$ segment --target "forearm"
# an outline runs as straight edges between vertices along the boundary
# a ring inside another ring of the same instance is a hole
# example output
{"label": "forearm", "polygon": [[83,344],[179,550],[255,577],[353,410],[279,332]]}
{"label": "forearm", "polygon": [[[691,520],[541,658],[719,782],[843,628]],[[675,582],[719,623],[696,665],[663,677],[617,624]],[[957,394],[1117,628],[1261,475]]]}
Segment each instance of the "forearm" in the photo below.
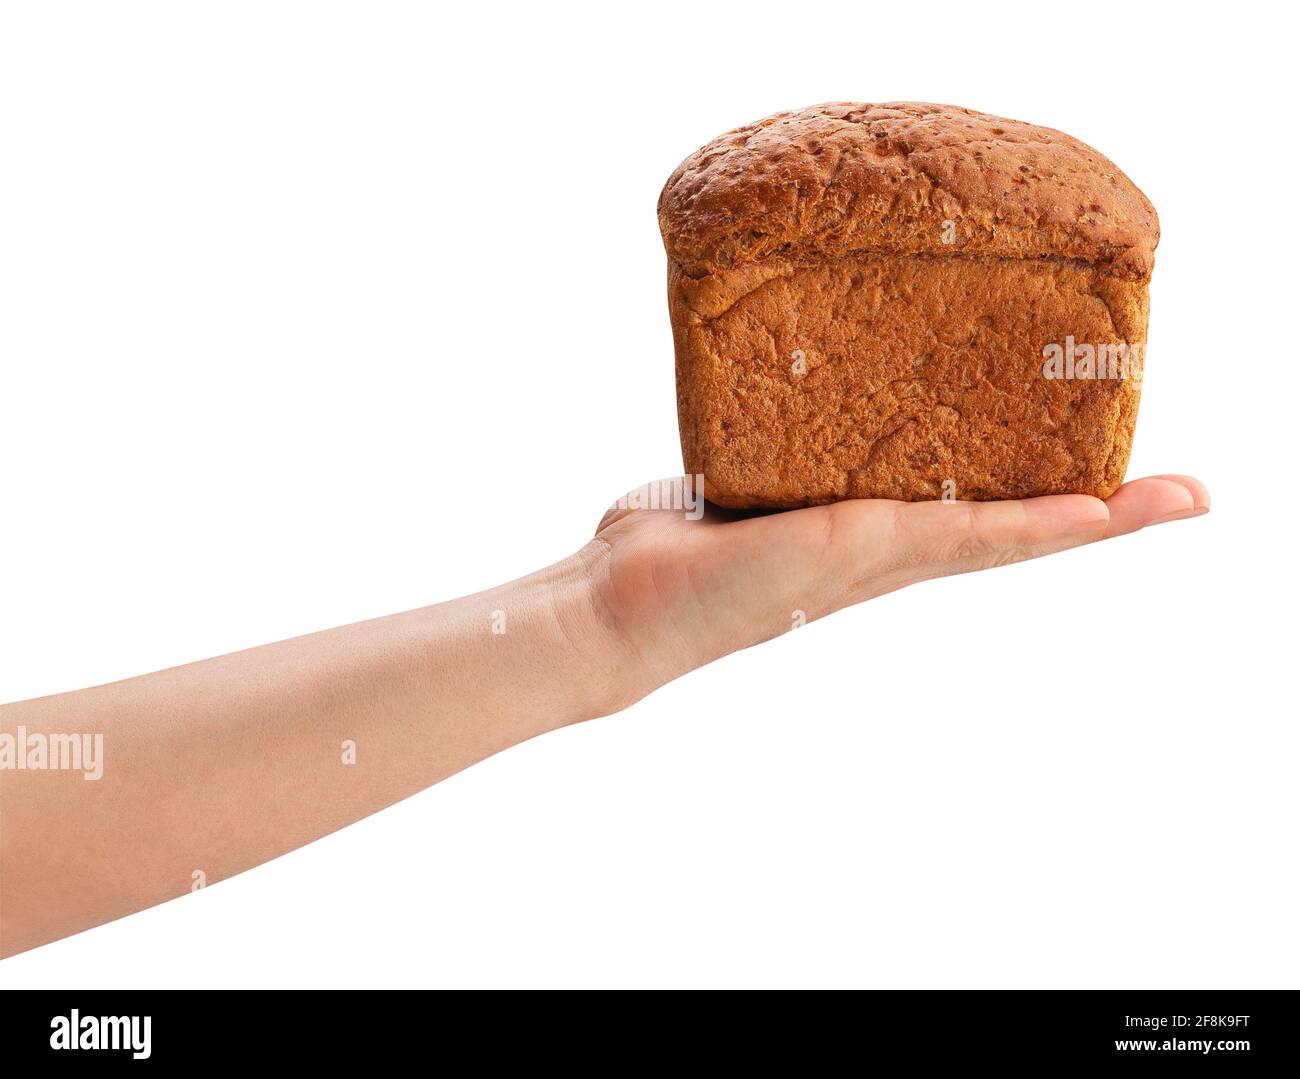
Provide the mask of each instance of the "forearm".
{"label": "forearm", "polygon": [[617,708],[623,653],[593,602],[587,566],[580,556],[491,591],[439,605],[327,631],[101,687],[0,708],[0,732],[40,742],[55,734],[103,735],[102,778],[86,779],[84,771],[9,766],[0,773],[0,954],[11,954],[186,893],[197,879],[210,884],[329,833],[521,740]]}

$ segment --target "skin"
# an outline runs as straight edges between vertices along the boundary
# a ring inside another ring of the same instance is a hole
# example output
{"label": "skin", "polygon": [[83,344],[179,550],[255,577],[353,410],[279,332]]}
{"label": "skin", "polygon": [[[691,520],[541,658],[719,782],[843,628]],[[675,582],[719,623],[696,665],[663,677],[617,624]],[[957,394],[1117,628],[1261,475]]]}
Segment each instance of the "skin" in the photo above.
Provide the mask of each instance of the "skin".
{"label": "skin", "polygon": [[[98,781],[69,770],[0,770],[0,956],[12,955],[190,892],[198,871],[208,885],[280,855],[385,807],[511,745],[562,726],[619,711],[676,677],[728,653],[789,631],[801,610],[808,621],[918,581],[1007,564],[1208,512],[1208,492],[1189,476],[1159,476],[1128,483],[1105,502],[1084,495],[997,503],[855,501],[750,517],[709,507],[700,521],[669,510],[614,510],[604,516],[593,540],[569,559],[487,592],[95,688],[0,707],[0,732],[104,732],[104,770]],[[355,743],[355,763],[344,763],[345,742]]]}

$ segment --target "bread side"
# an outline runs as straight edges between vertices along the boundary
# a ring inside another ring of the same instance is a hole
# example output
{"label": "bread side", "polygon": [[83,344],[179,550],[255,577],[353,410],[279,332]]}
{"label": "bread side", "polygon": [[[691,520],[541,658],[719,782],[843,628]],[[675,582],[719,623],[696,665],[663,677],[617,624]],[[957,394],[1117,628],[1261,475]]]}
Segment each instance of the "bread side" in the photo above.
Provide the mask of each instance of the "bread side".
{"label": "bread side", "polygon": [[[1110,276],[1087,264],[998,259],[941,259],[912,256],[864,256],[818,266],[770,265],[758,281],[747,271],[726,271],[704,283],[676,269],[669,275],[678,363],[678,398],[685,470],[704,476],[706,497],[722,506],[787,507],[860,497],[986,500],[1071,492],[1107,497],[1124,478],[1141,387],[1137,378],[1045,379],[1043,347],[1072,338],[1080,343],[1143,342],[1147,318],[1146,286]],[[723,298],[729,280],[735,292]]]}

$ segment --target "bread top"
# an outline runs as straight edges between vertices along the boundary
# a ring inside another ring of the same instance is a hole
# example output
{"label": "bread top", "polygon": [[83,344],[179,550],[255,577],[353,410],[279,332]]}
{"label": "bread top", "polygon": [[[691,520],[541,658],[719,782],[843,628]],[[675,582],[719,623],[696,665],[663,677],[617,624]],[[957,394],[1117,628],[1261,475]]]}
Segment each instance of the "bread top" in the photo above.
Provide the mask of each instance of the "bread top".
{"label": "bread top", "polygon": [[907,102],[878,104],[836,102],[778,114],[721,135],[686,159],[670,177],[659,199],[659,221],[668,255],[693,277],[776,256],[815,263],[854,254],[982,255],[995,257],[1080,259],[1123,278],[1148,278],[1160,232],[1155,210],[1136,185],[1102,154],[1060,131],[946,105]]}

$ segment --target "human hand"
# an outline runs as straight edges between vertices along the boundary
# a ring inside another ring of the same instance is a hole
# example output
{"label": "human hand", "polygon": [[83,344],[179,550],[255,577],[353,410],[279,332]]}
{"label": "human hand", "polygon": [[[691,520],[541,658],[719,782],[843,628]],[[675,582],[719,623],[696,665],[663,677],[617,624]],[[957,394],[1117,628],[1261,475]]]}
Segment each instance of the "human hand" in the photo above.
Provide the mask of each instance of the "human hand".
{"label": "human hand", "polygon": [[[900,502],[884,500],[850,500],[817,507],[773,513],[747,513],[706,506],[702,519],[692,520],[682,510],[611,509],[600,522],[594,539],[583,552],[598,609],[630,654],[626,706],[665,682],[723,655],[774,637],[794,626],[922,580],[1000,566],[1209,512],[1209,492],[1196,478],[1164,474],[1126,483],[1105,501],[1085,495],[1062,495],[1003,502]],[[683,477],[656,485],[676,496],[663,502],[680,507]]]}

